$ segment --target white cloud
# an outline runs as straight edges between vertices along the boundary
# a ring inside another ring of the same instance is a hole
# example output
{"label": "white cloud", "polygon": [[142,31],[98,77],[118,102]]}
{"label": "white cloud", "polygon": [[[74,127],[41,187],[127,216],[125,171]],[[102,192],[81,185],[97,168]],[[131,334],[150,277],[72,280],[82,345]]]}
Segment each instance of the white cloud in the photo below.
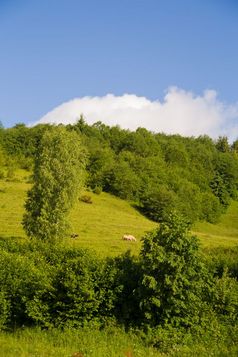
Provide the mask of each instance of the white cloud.
{"label": "white cloud", "polygon": [[163,132],[171,134],[175,133],[187,136],[196,136],[206,134],[214,138],[220,135],[227,135],[232,141],[238,137],[238,103],[230,105],[225,104],[218,100],[216,91],[212,90],[205,90],[202,97],[175,87],[171,87],[167,92],[164,97],[163,101],[156,100],[152,101],[144,97],[139,97],[132,94],[125,94],[121,96],[116,96],[111,94],[101,97],[89,97],[77,98],[62,104],[51,111],[34,124],[43,123],[60,123],[67,124],[76,122],[82,113],[89,124],[100,121],[108,125],[119,125],[123,128],[134,130],[138,127],[143,127],[155,132]]}

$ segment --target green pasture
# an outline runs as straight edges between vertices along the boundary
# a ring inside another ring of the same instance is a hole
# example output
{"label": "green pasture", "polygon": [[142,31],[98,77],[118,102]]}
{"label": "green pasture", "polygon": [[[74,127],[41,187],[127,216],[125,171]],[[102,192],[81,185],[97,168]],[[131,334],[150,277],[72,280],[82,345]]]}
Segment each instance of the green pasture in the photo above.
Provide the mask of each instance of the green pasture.
{"label": "green pasture", "polygon": [[[91,192],[85,192],[81,194],[91,195],[92,203],[90,204],[78,200],[70,213],[69,218],[71,226],[71,232],[79,236],[75,239],[70,238],[70,233],[66,240],[68,245],[92,248],[102,255],[116,255],[129,249],[136,255],[139,251],[141,246],[140,239],[146,232],[154,228],[158,225],[142,215],[127,202],[109,194],[105,193],[98,195]],[[16,237],[27,239],[22,227],[21,223],[24,210],[24,202],[26,198],[26,193],[30,186],[27,182],[29,175],[24,170],[18,171],[14,181],[0,180],[0,236],[5,238]],[[221,218],[219,224],[212,224],[205,222],[199,222],[194,225],[193,229],[193,233],[199,237],[203,246],[207,248],[219,247],[231,247],[238,244],[238,202],[232,202],[226,213]],[[122,240],[122,234],[132,234],[137,238],[137,242],[128,242]]]}
{"label": "green pasture", "polygon": [[[71,225],[71,233],[78,234],[78,238],[74,239],[67,237],[68,245],[92,248],[102,255],[116,255],[129,249],[136,255],[140,249],[140,238],[148,231],[153,229],[157,224],[149,220],[132,207],[129,203],[107,193],[101,193],[99,196],[91,192],[83,192],[82,194],[90,195],[93,204],[90,204],[77,200],[69,216],[69,220]],[[24,177],[22,172],[14,182],[0,180],[0,236],[7,238],[14,237],[19,237],[27,239],[22,227],[21,223],[24,210],[24,202],[26,198],[26,193],[30,186],[27,182],[27,177]],[[132,234],[137,238],[137,242],[127,242],[122,240],[123,234]]]}
{"label": "green pasture", "polygon": [[59,330],[43,331],[31,328],[32,329],[19,330],[13,334],[0,332],[0,356],[4,357],[88,357],[158,357],[163,356],[156,349],[145,346],[136,334],[126,333],[118,328],[105,329],[101,331],[96,329],[93,330],[88,328],[80,329],[76,331],[72,330],[66,330],[63,332]]}
{"label": "green pasture", "polygon": [[210,339],[208,334],[194,340],[188,336],[184,344],[175,344],[167,349],[165,344],[161,350],[148,346],[137,332],[126,332],[119,327],[108,327],[101,330],[92,326],[82,328],[75,330],[67,329],[63,331],[55,329],[49,331],[32,328],[19,329],[13,333],[5,332],[0,332],[0,356],[3,357],[162,357],[199,356],[203,357],[212,356],[226,356],[233,357],[237,356],[238,348],[233,339],[228,336],[221,336],[217,339]]}
{"label": "green pasture", "polygon": [[198,222],[194,225],[193,229],[193,233],[197,235],[200,239],[204,247],[211,248],[218,247],[230,247],[238,245],[238,202],[233,201],[225,214],[222,215],[219,223],[215,224],[211,224],[207,222]]}

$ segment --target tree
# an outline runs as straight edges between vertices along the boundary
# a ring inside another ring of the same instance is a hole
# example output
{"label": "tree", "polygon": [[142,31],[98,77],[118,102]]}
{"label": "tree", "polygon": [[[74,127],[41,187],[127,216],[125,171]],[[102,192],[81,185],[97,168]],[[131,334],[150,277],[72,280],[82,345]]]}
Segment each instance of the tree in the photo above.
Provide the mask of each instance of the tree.
{"label": "tree", "polygon": [[237,139],[233,142],[232,147],[232,149],[234,153],[238,154],[238,139]]}
{"label": "tree", "polygon": [[208,275],[204,264],[199,253],[199,247],[197,238],[189,234],[189,225],[186,220],[176,214],[170,214],[166,222],[161,223],[159,227],[154,231],[150,232],[145,236],[141,253],[141,257],[143,276],[140,289],[141,301],[140,306],[146,322],[153,326],[169,323],[177,325],[190,326],[195,322],[199,322],[199,316],[202,312],[202,307],[203,295],[206,290]]}
{"label": "tree", "polygon": [[67,131],[63,126],[58,127],[50,127],[43,135],[36,154],[33,177],[33,188],[28,192],[28,196],[25,204],[26,212],[23,218],[23,226],[26,232],[29,237],[35,237],[44,240],[49,240],[54,241],[64,235],[68,226],[66,217],[78,193],[78,190],[83,186],[84,169],[86,158],[86,153],[80,142],[79,136],[74,132]]}
{"label": "tree", "polygon": [[166,186],[162,184],[157,187],[152,189],[146,190],[140,198],[141,206],[141,211],[147,216],[151,219],[157,222],[163,222],[171,211],[173,209],[178,209],[178,205],[179,201],[177,196],[175,192],[171,190],[169,190]]}
{"label": "tree", "polygon": [[225,136],[219,136],[219,137],[216,143],[216,147],[218,151],[225,153],[230,152],[230,148],[228,140],[229,139]]}

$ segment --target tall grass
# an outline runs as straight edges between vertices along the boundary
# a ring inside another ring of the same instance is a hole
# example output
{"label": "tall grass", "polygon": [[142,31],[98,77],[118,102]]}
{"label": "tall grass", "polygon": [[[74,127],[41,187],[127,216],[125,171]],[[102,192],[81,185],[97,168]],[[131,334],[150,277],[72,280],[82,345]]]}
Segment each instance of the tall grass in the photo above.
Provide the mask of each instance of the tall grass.
{"label": "tall grass", "polygon": [[179,335],[168,336],[161,339],[163,346],[157,348],[148,346],[147,342],[139,335],[135,332],[126,332],[118,327],[111,327],[100,330],[91,326],[75,330],[67,329],[63,331],[56,329],[45,331],[35,328],[29,328],[18,330],[14,333],[4,332],[0,332],[0,356],[3,357],[151,357],[174,356],[178,357],[183,356],[205,357],[212,356],[218,356],[237,357],[238,351],[237,329],[229,336],[226,329],[219,331],[216,339],[208,333],[195,338],[188,334],[183,339],[179,340]]}
{"label": "tall grass", "polygon": [[57,330],[43,331],[31,328],[32,329],[19,330],[13,334],[0,332],[0,357],[7,357],[62,357],[66,356],[83,357],[140,357],[158,357],[163,355],[159,351],[151,347],[146,346],[136,334],[126,333],[119,328],[113,328],[102,330],[87,328],[77,330],[65,330],[64,332]]}

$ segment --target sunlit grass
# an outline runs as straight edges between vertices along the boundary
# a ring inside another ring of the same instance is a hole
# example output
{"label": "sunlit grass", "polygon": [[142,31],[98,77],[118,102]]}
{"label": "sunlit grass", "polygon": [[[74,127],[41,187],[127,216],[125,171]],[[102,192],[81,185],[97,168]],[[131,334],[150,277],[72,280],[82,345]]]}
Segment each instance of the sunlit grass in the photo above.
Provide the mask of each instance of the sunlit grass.
{"label": "sunlit grass", "polygon": [[[70,213],[69,218],[71,225],[71,233],[78,234],[78,238],[72,239],[69,235],[66,239],[67,244],[74,246],[92,248],[101,255],[117,255],[129,249],[137,255],[141,247],[140,239],[146,232],[155,228],[157,224],[149,220],[132,207],[129,203],[107,193],[101,193],[100,196],[90,192],[85,194],[92,196],[92,205],[78,200]],[[21,224],[22,218],[24,211],[24,203],[26,196],[26,191],[30,188],[30,184],[26,182],[29,175],[23,170],[16,173],[15,181],[8,181],[0,180],[0,236],[5,237],[20,237],[27,239]],[[222,216],[218,224],[210,224],[206,222],[197,222],[193,228],[193,233],[199,237],[203,247],[231,247],[238,244],[238,202],[233,202],[226,213]],[[122,235],[127,233],[134,235],[137,239],[136,243],[121,240]]]}
{"label": "sunlit grass", "polygon": [[[76,204],[70,215],[70,219],[73,231],[80,235],[72,244],[93,248],[97,251],[112,255],[121,253],[123,251],[131,249],[133,253],[138,253],[141,246],[140,239],[147,231],[151,230],[158,225],[143,216],[133,208],[131,207],[129,203],[111,195],[104,193],[97,195],[92,193],[88,193],[92,198],[93,203],[89,204],[79,201]],[[127,233],[132,234],[137,238],[137,242],[128,242],[122,240],[122,236]]]}
{"label": "sunlit grass", "polygon": [[[78,239],[73,239],[66,236],[67,244],[74,246],[92,248],[101,255],[117,255],[129,249],[136,255],[139,251],[141,246],[140,239],[146,232],[153,229],[157,224],[147,219],[132,207],[129,203],[104,192],[99,195],[89,192],[84,192],[91,196],[93,204],[88,204],[77,200],[69,216],[72,233],[78,234]],[[20,237],[27,239],[21,224],[24,211],[24,202],[26,198],[26,191],[31,187],[22,174],[18,178],[22,182],[16,181],[10,183],[0,179],[0,236],[5,237]],[[122,235],[127,233],[132,234],[137,238],[137,242],[128,242],[122,240]]]}
{"label": "sunlit grass", "polygon": [[200,222],[196,223],[193,229],[193,233],[197,235],[200,239],[204,247],[218,247],[216,246],[230,247],[238,245],[238,202],[232,202],[226,213],[221,216],[220,222],[216,224],[212,224],[205,222]]}
{"label": "sunlit grass", "polygon": [[228,335],[218,339],[210,338],[209,334],[193,340],[190,335],[186,341],[186,344],[174,344],[167,352],[151,347],[143,340],[138,332],[126,332],[119,327],[107,327],[101,330],[91,327],[81,328],[74,330],[67,329],[63,331],[58,329],[48,330],[42,330],[35,328],[18,329],[13,333],[0,331],[0,356],[3,357],[156,357],[169,356],[167,357],[194,356],[204,357],[211,356],[226,356],[233,357],[237,356],[238,348],[236,341],[237,339]]}
{"label": "sunlit grass", "polygon": [[24,330],[18,330],[14,333],[8,333],[0,332],[0,357],[65,357],[69,356],[76,357],[133,357],[144,357],[163,356],[155,349],[144,345],[142,341],[135,334],[127,333],[118,328],[112,328],[103,330],[93,329],[89,329],[67,330],[63,332],[57,329],[48,331],[43,331],[32,328]]}

